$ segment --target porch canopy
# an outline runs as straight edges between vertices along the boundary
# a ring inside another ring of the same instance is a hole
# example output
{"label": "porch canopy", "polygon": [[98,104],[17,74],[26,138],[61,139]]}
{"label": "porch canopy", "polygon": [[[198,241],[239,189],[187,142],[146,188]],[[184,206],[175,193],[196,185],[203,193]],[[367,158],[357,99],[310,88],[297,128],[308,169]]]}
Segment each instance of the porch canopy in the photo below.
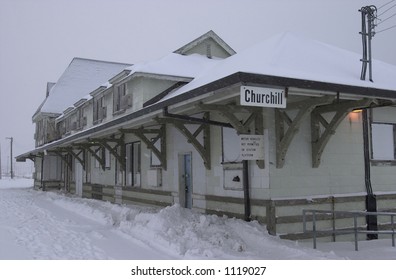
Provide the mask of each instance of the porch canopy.
{"label": "porch canopy", "polygon": [[[182,119],[186,122],[234,127],[239,133],[243,129],[232,113],[233,108],[246,109],[249,113],[254,111],[239,104],[240,86],[275,87],[285,89],[288,98],[286,108],[275,109],[277,152],[277,167],[281,169],[289,146],[303,119],[311,115],[312,127],[312,166],[317,167],[320,163],[321,154],[327,142],[345,116],[353,110],[381,106],[396,105],[396,66],[373,60],[373,82],[360,80],[361,55],[289,33],[282,33],[228,58],[219,60],[191,81],[162,95],[161,99],[138,110],[110,120],[39,147],[16,157],[17,161],[25,161],[59,148],[73,148],[76,144],[88,142],[92,139],[103,137],[109,138],[122,134],[123,130],[159,125],[158,118],[170,117]],[[215,111],[225,116],[226,122],[221,123],[205,118],[186,118],[198,113],[204,113]],[[331,121],[326,121],[321,115],[330,112],[335,112]],[[290,111],[296,112],[292,118]]]}

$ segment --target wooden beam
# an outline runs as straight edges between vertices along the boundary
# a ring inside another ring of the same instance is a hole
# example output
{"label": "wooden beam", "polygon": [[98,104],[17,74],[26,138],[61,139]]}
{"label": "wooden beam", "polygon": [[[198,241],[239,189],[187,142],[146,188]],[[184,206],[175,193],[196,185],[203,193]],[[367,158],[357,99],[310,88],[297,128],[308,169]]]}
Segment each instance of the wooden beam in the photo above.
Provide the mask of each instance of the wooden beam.
{"label": "wooden beam", "polygon": [[[152,151],[161,163],[161,167],[165,170],[167,169],[166,143],[166,127],[164,123],[159,129],[150,129],[142,127],[135,129],[121,129],[120,131],[123,133],[129,133],[133,134],[146,144],[147,148]],[[160,150],[155,145],[158,140],[160,140]],[[149,138],[146,134],[153,134],[156,136],[153,138]]]}
{"label": "wooden beam", "polygon": [[[292,104],[288,108],[284,109],[275,109],[275,123],[276,145],[276,167],[281,169],[284,165],[286,155],[289,147],[294,137],[299,130],[301,124],[306,118],[314,109],[316,106],[329,103],[335,98],[330,96],[324,96],[326,97],[313,98]],[[297,114],[293,119],[289,116],[288,112],[293,110],[298,110]]]}
{"label": "wooden beam", "polygon": [[[210,141],[210,125],[206,123],[197,124],[198,128],[192,133],[185,125],[192,124],[196,125],[196,122],[192,122],[185,120],[178,119],[170,117],[161,117],[154,120],[163,125],[168,123],[174,125],[185,137],[189,143],[191,143],[198,152],[202,158],[206,169],[211,170],[211,162]],[[197,140],[197,136],[202,132],[203,134],[203,145]],[[209,114],[205,112],[207,119]]]}
{"label": "wooden beam", "polygon": [[234,114],[235,110],[231,107],[232,105],[209,104],[198,104],[197,107],[202,110],[207,111],[215,111],[225,118],[232,126],[236,130],[238,134],[248,134],[249,129],[246,127],[244,125]]}
{"label": "wooden beam", "polygon": [[29,159],[34,162],[36,161],[36,158],[41,158],[43,157],[42,153],[39,153],[35,155],[35,154],[30,153],[29,156],[28,156],[25,158]]}
{"label": "wooden beam", "polygon": [[[126,152],[124,139],[124,135],[120,135],[122,136],[119,138],[89,138],[88,140],[90,144],[96,144],[102,147],[110,152],[116,159],[120,165],[122,171],[125,170],[126,166]],[[103,156],[102,164],[103,162],[102,169],[105,164],[106,164],[105,160],[105,156]],[[113,147],[108,143],[115,143],[117,144]],[[120,152],[118,152],[118,148],[120,148]]]}
{"label": "wooden beam", "polygon": [[62,152],[57,150],[52,150],[50,151],[49,152],[49,153],[53,153],[60,157],[60,158],[68,167],[70,169],[72,168],[72,164],[68,159],[67,153],[66,155],[62,154]]}
{"label": "wooden beam", "polygon": [[[352,111],[356,109],[365,108],[370,107],[372,103],[377,103],[377,101],[372,99],[361,99],[363,100],[352,101],[348,101],[326,105],[320,106],[314,109],[311,113],[311,129],[312,151],[312,167],[315,168],[319,167],[321,159],[322,154],[328,142],[333,134],[335,134],[337,128],[344,118]],[[329,123],[321,114],[335,112],[334,116],[331,119]],[[325,129],[321,129],[322,126]]]}
{"label": "wooden beam", "polygon": [[[201,110],[208,111],[215,111],[226,119],[236,131],[238,135],[243,134],[250,134],[251,132],[250,126],[254,123],[254,133],[258,135],[264,135],[264,130],[262,108],[249,107],[243,106],[230,105],[212,104],[200,104],[196,106]],[[235,115],[237,112],[249,114],[246,120],[241,120]],[[257,160],[256,163],[260,169],[263,169],[265,164],[263,160]]]}
{"label": "wooden beam", "polygon": [[[105,162],[104,153],[100,153],[101,156],[98,155],[98,151],[102,150],[104,148],[96,143],[80,143],[76,144],[73,144],[73,146],[78,147],[87,151],[98,161],[103,171],[104,169],[105,171]],[[98,147],[96,150],[92,148],[94,147]]]}

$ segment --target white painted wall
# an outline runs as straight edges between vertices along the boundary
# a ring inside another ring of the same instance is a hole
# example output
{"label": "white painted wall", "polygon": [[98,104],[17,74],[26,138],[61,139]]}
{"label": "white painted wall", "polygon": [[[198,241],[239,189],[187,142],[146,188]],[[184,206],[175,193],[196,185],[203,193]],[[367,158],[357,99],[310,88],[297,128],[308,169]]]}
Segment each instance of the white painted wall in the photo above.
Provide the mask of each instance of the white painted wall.
{"label": "white painted wall", "polygon": [[212,57],[223,58],[229,57],[229,54],[220,47],[213,39],[209,38],[201,44],[200,44],[189,50],[186,54],[194,54],[194,53],[203,55],[207,55],[207,44],[210,44],[211,48],[211,53]]}
{"label": "white painted wall", "polygon": [[143,104],[147,101],[156,96],[171,86],[176,83],[175,81],[163,80],[153,78],[143,77],[137,77],[127,82],[127,93],[132,95],[133,103],[132,107],[126,110],[126,112],[131,112],[139,110],[143,108]]}
{"label": "white painted wall", "polygon": [[45,155],[44,157],[43,172],[43,180],[46,181],[57,180],[61,180],[62,176],[61,175],[62,167],[62,163],[60,158],[56,156],[49,155]]}
{"label": "white painted wall", "polygon": [[317,195],[329,195],[365,192],[364,173],[363,141],[361,116],[355,119],[347,116],[341,123],[329,141],[322,155],[320,167],[316,168],[312,168],[311,150],[311,140],[310,117],[304,121],[292,142],[287,153],[284,167],[280,169],[276,169],[275,130],[275,125],[273,121],[270,131],[270,192],[272,198],[291,197],[303,197]]}
{"label": "white painted wall", "polygon": [[93,184],[110,185],[114,185],[115,183],[115,158],[111,155],[110,168],[103,170],[101,166],[96,164],[95,163],[96,159],[95,158],[91,156],[90,158],[91,162],[91,182],[89,182]]}

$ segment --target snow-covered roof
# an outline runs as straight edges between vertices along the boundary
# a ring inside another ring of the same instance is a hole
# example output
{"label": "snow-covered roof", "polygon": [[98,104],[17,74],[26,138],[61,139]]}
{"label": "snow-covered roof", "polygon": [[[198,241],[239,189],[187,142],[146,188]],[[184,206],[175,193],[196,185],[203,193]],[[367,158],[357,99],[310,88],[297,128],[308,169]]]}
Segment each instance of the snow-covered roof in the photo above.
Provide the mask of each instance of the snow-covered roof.
{"label": "snow-covered roof", "polygon": [[374,82],[360,80],[361,64],[361,54],[356,53],[345,50],[295,34],[286,32],[275,36],[221,61],[208,70],[203,72],[199,75],[191,82],[165,97],[167,99],[184,93],[225,77],[238,72],[284,77],[291,78],[353,86],[374,88],[390,90],[396,90],[396,66],[385,63],[377,60],[373,60],[373,78]]}
{"label": "snow-covered roof", "polygon": [[108,81],[112,77],[130,65],[131,64],[118,63],[94,60],[79,58],[74,58],[67,68],[50,91],[49,94],[41,108],[41,113],[52,113],[61,114],[64,110],[66,108],[72,105],[100,86]]}
{"label": "snow-covered roof", "polygon": [[203,55],[196,54],[186,55],[182,55],[174,53],[171,53],[157,60],[144,63],[138,63],[125,69],[132,71],[128,75],[135,75],[139,73],[148,74],[171,76],[187,78],[193,79],[200,73],[204,72],[212,67],[217,64],[221,60],[217,59],[210,59]]}

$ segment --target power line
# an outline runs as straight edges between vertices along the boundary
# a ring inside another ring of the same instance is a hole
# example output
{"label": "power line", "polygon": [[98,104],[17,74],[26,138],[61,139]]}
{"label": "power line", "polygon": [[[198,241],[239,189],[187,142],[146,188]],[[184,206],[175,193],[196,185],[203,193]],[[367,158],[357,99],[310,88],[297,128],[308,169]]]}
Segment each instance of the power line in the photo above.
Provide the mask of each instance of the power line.
{"label": "power line", "polygon": [[380,16],[384,14],[396,6],[396,4],[393,5],[389,8],[377,16]]}
{"label": "power line", "polygon": [[389,4],[395,1],[396,1],[396,0],[391,0],[393,1],[388,2],[385,4],[379,7],[378,10],[379,10]]}
{"label": "power line", "polygon": [[396,13],[394,13],[394,14],[383,20],[381,20],[378,24],[377,22],[377,26],[383,23],[393,17],[396,16]]}
{"label": "power line", "polygon": [[383,32],[396,27],[396,25],[394,25],[390,27],[376,32],[376,34]]}

